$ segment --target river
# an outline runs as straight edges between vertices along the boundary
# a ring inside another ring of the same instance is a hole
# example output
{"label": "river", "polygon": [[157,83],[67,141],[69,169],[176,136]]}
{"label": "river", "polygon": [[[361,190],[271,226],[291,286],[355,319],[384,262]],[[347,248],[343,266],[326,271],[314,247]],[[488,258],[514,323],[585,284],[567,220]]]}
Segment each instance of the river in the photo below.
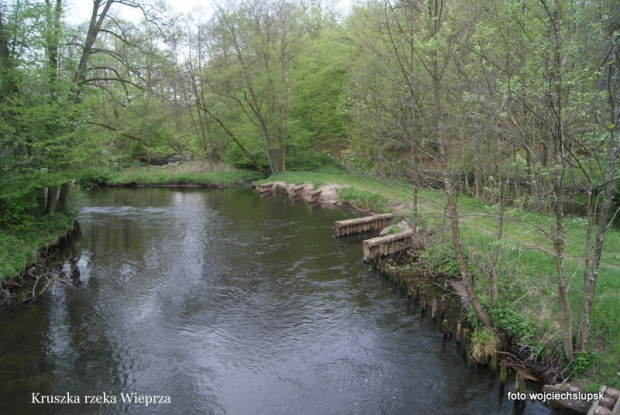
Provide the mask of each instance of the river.
{"label": "river", "polygon": [[[438,326],[419,313],[408,298],[363,265],[361,243],[332,237],[332,222],[354,216],[341,208],[315,207],[280,197],[263,198],[249,189],[216,190],[123,189],[86,192],[79,216],[83,236],[72,245],[63,269],[73,268],[73,285],[54,285],[36,303],[0,312],[0,414],[9,414],[318,414],[560,414],[534,400],[519,407],[505,397],[511,386],[502,391],[494,372],[468,364],[461,349],[452,342],[444,343]],[[37,403],[47,399],[68,400],[73,403]]]}

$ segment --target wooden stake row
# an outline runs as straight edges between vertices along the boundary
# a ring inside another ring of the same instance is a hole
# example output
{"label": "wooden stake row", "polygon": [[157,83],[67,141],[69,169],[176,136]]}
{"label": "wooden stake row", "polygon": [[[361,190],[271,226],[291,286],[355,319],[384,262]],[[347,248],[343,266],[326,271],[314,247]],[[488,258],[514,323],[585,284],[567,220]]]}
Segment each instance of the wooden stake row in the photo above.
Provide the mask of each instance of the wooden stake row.
{"label": "wooden stake row", "polygon": [[333,227],[335,236],[343,236],[366,232],[378,230],[385,228],[394,216],[393,214],[387,213],[352,219],[339,221],[335,222]]}

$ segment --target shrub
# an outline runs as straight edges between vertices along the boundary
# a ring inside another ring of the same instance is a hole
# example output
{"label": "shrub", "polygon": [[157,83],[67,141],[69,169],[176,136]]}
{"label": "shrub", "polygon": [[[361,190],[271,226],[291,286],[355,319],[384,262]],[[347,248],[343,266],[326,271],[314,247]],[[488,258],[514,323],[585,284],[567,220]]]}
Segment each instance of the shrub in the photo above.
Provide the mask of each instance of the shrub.
{"label": "shrub", "polygon": [[95,187],[107,184],[110,180],[112,175],[112,171],[105,169],[91,169],[84,172],[79,179],[80,185],[87,188],[91,187]]}
{"label": "shrub", "polygon": [[574,358],[568,367],[570,371],[573,375],[578,376],[583,375],[592,362],[592,358],[593,356],[591,352],[587,351],[581,351],[576,353]]}
{"label": "shrub", "polygon": [[492,329],[485,327],[480,327],[475,330],[471,337],[471,340],[467,347],[467,353],[470,360],[475,363],[480,364],[489,362],[492,357],[496,354],[500,347],[501,341],[497,333]]}

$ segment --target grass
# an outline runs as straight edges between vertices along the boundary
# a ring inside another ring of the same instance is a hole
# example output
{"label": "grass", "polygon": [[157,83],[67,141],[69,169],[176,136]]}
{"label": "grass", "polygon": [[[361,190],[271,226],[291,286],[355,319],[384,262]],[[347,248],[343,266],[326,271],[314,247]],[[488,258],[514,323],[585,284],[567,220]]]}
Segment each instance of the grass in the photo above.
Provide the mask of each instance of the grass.
{"label": "grass", "polygon": [[338,196],[341,202],[347,205],[353,206],[357,210],[365,212],[369,212],[386,213],[390,211],[388,207],[388,199],[384,196],[380,194],[364,190],[360,190],[350,187],[345,187],[337,189]]}
{"label": "grass", "polygon": [[157,166],[125,169],[121,171],[103,170],[94,170],[86,173],[80,181],[84,186],[105,184],[112,186],[126,186],[133,185],[156,186],[192,185],[208,187],[227,187],[256,180],[261,177],[260,173],[252,171],[235,169],[227,165],[193,162],[183,164],[170,168],[166,166]]}
{"label": "grass", "polygon": [[130,171],[122,173],[117,173],[111,176],[107,183],[113,186],[119,186],[136,184],[143,185],[197,185],[209,187],[225,187],[253,180],[261,175],[249,171],[203,172],[169,173],[165,171],[149,171],[136,169],[135,171]]}
{"label": "grass", "polygon": [[472,335],[470,341],[467,346],[467,353],[471,361],[479,364],[488,363],[492,358],[499,351],[501,343],[500,339],[496,332],[491,329],[484,327],[480,327],[475,330]]}
{"label": "grass", "polygon": [[[561,338],[558,327],[557,289],[552,241],[545,233],[553,227],[552,218],[548,215],[529,212],[514,208],[507,209],[503,241],[497,242],[497,207],[487,205],[461,194],[458,198],[461,236],[470,259],[470,264],[481,298],[488,301],[487,293],[489,260],[496,244],[500,243],[500,303],[518,314],[504,314],[502,322],[509,329],[520,330],[520,339],[537,354]],[[583,383],[606,384],[613,387],[620,387],[620,277],[620,253],[614,248],[620,246],[620,231],[611,228],[605,235],[605,246],[600,267],[594,308],[591,318],[591,341],[593,352],[586,369],[574,375]],[[381,211],[399,206],[406,215],[411,209],[413,196],[410,185],[376,180],[366,177],[331,171],[327,172],[294,172],[278,173],[258,183],[281,181],[297,184],[312,183],[317,187],[332,184],[352,187],[343,193],[349,198],[381,200]],[[566,259],[567,277],[571,282],[571,297],[575,334],[581,310],[581,287],[583,279],[583,263],[585,232],[585,222],[583,218],[567,216],[566,221]],[[449,229],[443,215],[445,197],[440,191],[420,190],[418,210],[424,224],[435,232],[438,243],[446,247],[442,253],[440,248],[434,260],[440,267],[449,268],[450,244]],[[370,205],[363,203],[364,209]]]}

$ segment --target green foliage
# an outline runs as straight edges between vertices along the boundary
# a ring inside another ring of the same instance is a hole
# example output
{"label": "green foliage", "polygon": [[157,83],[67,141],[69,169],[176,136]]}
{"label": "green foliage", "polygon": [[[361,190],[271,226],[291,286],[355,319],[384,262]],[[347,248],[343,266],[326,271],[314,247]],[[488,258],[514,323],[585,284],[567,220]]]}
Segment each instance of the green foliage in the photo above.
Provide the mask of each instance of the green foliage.
{"label": "green foliage", "polygon": [[574,375],[584,382],[588,382],[588,386],[595,392],[602,385],[618,389],[620,388],[620,363],[617,359],[617,355],[607,350],[588,351],[584,357],[580,356],[583,352],[578,353],[577,356],[579,359],[577,368],[582,369]]}
{"label": "green foliage", "polygon": [[[610,352],[620,355],[620,282],[617,269],[602,268],[599,277],[599,282],[597,288],[598,297],[595,303],[591,321],[592,330],[600,337],[604,338]],[[617,367],[620,371],[620,360]]]}
{"label": "green foliage", "polygon": [[575,376],[579,376],[583,375],[592,363],[593,353],[588,351],[582,351],[576,353],[574,358],[568,367],[571,373]]}
{"label": "green foliage", "polygon": [[293,171],[307,171],[320,170],[330,166],[333,162],[330,153],[326,151],[321,152],[313,149],[309,149],[305,152],[297,151],[292,151],[287,159],[289,166],[288,170]]}
{"label": "green foliage", "polygon": [[86,188],[101,186],[109,183],[111,179],[114,174],[114,172],[108,169],[102,168],[94,168],[92,169],[85,170],[80,173],[79,182],[80,185]]}
{"label": "green foliage", "polygon": [[533,325],[530,319],[508,306],[502,306],[491,309],[490,313],[496,324],[511,337],[523,343],[531,341],[536,333]]}
{"label": "green foliage", "polygon": [[[304,143],[330,155],[338,153],[345,143],[344,137],[347,131],[347,118],[341,108],[353,50],[349,44],[339,39],[338,28],[324,17],[321,17],[325,29],[316,32],[314,36],[303,38],[303,46],[293,73],[291,104],[290,114],[292,121],[289,126],[290,141],[300,146]],[[299,158],[294,147],[289,157]],[[315,169],[315,165],[306,169]]]}
{"label": "green foliage", "polygon": [[519,312],[507,305],[499,305],[501,306],[489,308],[489,312],[493,319],[495,325],[523,347],[528,347],[533,358],[543,358],[548,355],[550,350],[548,340],[540,326],[540,322],[535,321],[530,317]]}
{"label": "green foliage", "polygon": [[454,277],[460,276],[460,268],[456,259],[448,244],[441,244],[437,242],[428,245],[420,254],[420,259],[425,265],[429,269],[447,276]]}
{"label": "green foliage", "polygon": [[436,270],[441,273],[450,276],[460,276],[460,268],[458,262],[454,256],[449,256],[444,258],[444,260],[437,265]]}
{"label": "green foliage", "polygon": [[0,228],[5,228],[23,223],[24,218],[29,216],[29,211],[39,208],[36,202],[36,195],[31,191],[26,192],[7,194],[2,194],[0,198]]}
{"label": "green foliage", "polygon": [[389,235],[391,235],[397,233],[402,232],[406,229],[402,228],[404,227],[398,226],[397,225],[395,226],[390,227],[388,232],[386,233]]}

